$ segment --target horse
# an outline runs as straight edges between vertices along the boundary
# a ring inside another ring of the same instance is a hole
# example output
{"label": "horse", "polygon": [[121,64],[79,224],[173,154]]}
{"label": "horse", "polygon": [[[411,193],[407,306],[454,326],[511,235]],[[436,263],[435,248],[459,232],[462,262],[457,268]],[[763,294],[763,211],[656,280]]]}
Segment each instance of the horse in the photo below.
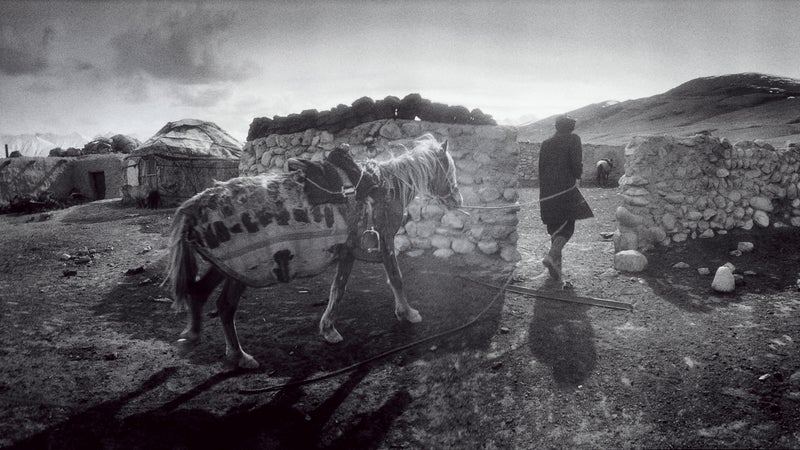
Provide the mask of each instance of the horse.
{"label": "horse", "polygon": [[[188,309],[186,328],[181,332],[177,344],[182,354],[199,344],[203,306],[216,286],[223,285],[216,303],[226,342],[226,363],[238,368],[255,369],[259,363],[242,349],[235,326],[234,317],[240,297],[247,287],[265,287],[297,278],[315,276],[336,263],[335,275],[331,284],[327,306],[319,322],[319,332],[326,342],[336,343],[344,339],[334,326],[335,309],[343,296],[355,259],[368,259],[359,245],[364,237],[378,237],[377,249],[395,300],[396,319],[418,324],[422,319],[419,311],[411,307],[403,290],[403,283],[394,248],[394,236],[404,223],[406,206],[418,195],[433,197],[449,209],[461,206],[454,161],[448,150],[448,141],[440,142],[429,133],[414,139],[412,148],[381,163],[373,160],[358,163],[362,176],[370,178],[378,188],[365,198],[352,197],[345,203],[310,204],[304,189],[304,178],[297,171],[236,178],[216,184],[184,202],[176,211],[170,234],[169,262],[164,283],[169,283],[177,311]],[[204,275],[198,277],[198,255],[209,263]]]}
{"label": "horse", "polygon": [[596,176],[597,182],[599,186],[604,187],[608,185],[608,177],[611,171],[613,166],[613,162],[608,159],[604,158],[597,161],[596,166]]}

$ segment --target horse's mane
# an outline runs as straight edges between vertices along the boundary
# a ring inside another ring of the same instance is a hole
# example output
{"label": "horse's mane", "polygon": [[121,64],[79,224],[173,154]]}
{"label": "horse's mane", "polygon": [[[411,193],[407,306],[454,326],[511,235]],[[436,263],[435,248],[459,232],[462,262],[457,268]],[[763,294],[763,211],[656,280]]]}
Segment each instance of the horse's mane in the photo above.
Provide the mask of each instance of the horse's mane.
{"label": "horse's mane", "polygon": [[[439,163],[437,153],[441,149],[441,145],[432,134],[427,133],[413,140],[414,147],[410,149],[402,145],[405,150],[401,155],[395,156],[388,160],[372,164],[367,167],[368,171],[374,172],[387,188],[390,195],[397,195],[402,201],[404,205],[408,204],[417,194],[430,195],[429,189],[431,182],[436,175]],[[450,159],[450,166],[452,171],[453,163]]]}

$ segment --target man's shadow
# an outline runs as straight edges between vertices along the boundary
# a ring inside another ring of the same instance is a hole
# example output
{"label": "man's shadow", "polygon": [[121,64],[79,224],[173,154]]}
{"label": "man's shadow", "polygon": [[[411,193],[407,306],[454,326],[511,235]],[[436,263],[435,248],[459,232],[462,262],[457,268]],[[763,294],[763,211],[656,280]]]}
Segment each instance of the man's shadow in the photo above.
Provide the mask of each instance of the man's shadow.
{"label": "man's shadow", "polygon": [[[534,307],[534,317],[529,328],[528,336],[531,353],[538,361],[551,367],[555,384],[562,389],[574,388],[584,383],[595,369],[597,356],[594,343],[594,333],[587,314],[589,306],[569,302],[537,298]],[[576,297],[575,293],[570,290],[558,290],[556,283],[547,281],[539,290],[565,298]]]}

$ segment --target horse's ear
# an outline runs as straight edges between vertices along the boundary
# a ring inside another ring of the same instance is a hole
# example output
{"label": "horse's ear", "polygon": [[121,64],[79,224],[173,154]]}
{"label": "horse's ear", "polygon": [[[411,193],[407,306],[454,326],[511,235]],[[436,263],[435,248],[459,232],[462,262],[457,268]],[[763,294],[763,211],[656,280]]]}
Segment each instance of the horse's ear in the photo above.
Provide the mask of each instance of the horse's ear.
{"label": "horse's ear", "polygon": [[448,142],[450,142],[446,140],[442,143],[441,147],[441,151],[442,153],[446,153],[448,149]]}

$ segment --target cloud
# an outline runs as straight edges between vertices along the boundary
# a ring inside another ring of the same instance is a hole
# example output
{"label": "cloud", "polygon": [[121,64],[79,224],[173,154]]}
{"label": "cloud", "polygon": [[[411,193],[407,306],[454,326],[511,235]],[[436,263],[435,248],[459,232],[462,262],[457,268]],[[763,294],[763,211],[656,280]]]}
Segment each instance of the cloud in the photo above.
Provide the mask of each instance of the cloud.
{"label": "cloud", "polygon": [[137,72],[143,72],[157,79],[175,81],[187,84],[198,84],[222,81],[237,81],[249,76],[253,73],[224,59],[222,46],[225,36],[232,26],[235,13],[231,11],[211,11],[199,7],[189,12],[173,12],[159,21],[149,24],[139,24],[112,39],[112,46],[115,52],[114,63],[117,72],[123,74],[133,74]]}
{"label": "cloud", "polygon": [[151,99],[150,90],[150,84],[144,75],[139,74],[135,74],[131,76],[119,79],[116,82],[116,90],[119,96],[127,102],[133,104],[142,104]]}
{"label": "cloud", "polygon": [[37,74],[45,71],[48,67],[48,50],[55,34],[54,29],[48,26],[39,31],[31,38],[28,30],[24,33],[13,25],[5,25],[0,28],[0,73],[15,76],[29,74]]}
{"label": "cloud", "polygon": [[179,103],[179,106],[198,107],[206,108],[213,107],[230,98],[231,94],[230,89],[223,87],[202,87],[189,86],[185,87],[179,87],[173,91],[173,95]]}

